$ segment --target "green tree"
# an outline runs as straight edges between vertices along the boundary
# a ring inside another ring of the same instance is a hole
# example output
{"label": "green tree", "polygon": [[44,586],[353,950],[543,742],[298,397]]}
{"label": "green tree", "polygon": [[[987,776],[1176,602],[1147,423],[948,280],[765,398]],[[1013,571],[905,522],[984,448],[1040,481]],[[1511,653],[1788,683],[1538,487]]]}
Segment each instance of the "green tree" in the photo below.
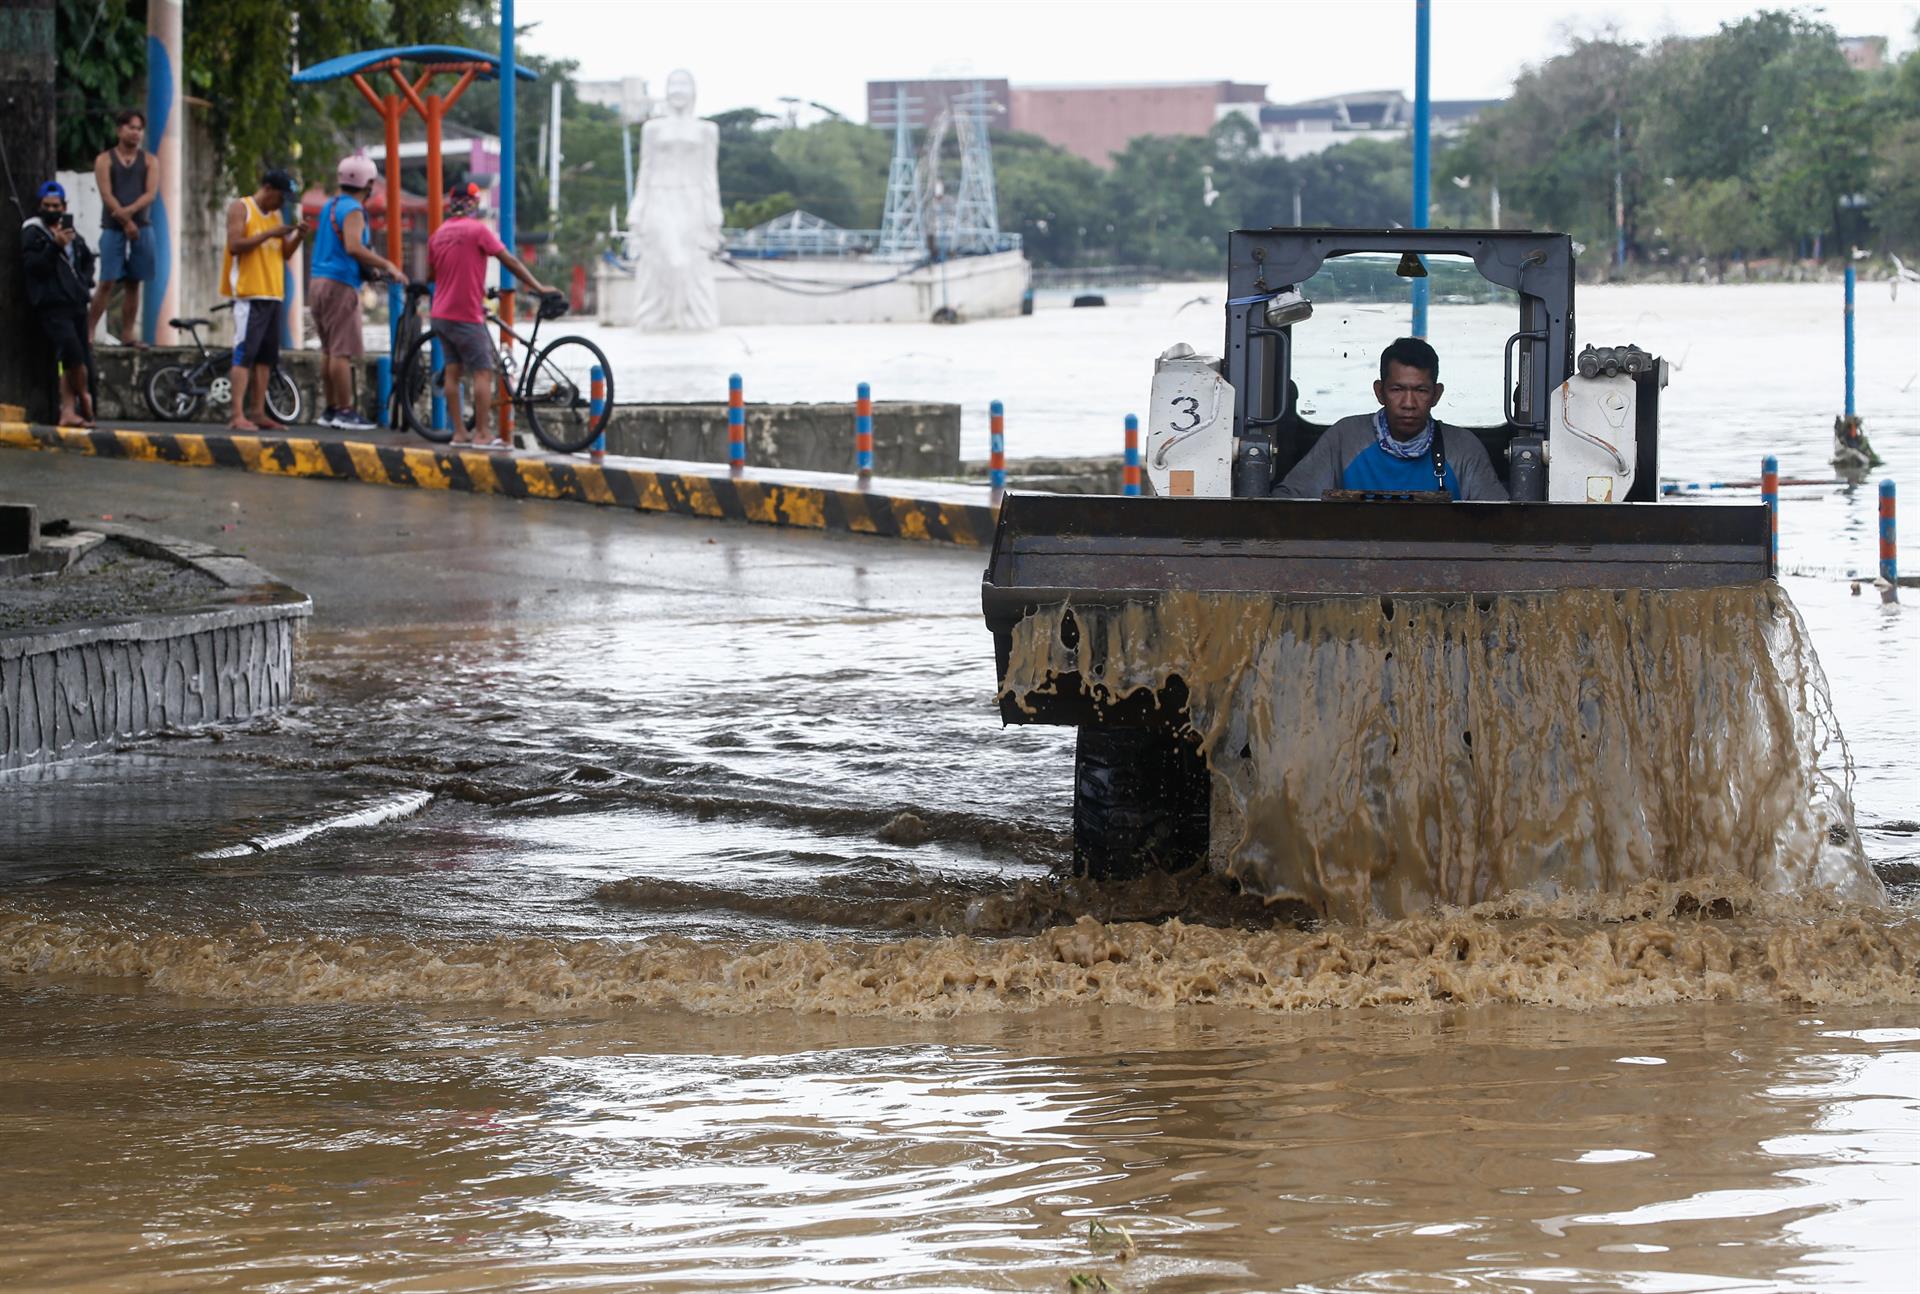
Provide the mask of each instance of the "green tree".
{"label": "green tree", "polygon": [[[1904,248],[1920,248],[1920,116],[1893,123],[1876,144],[1870,186],[1873,202],[1871,209],[1875,223],[1887,238]],[[1909,62],[1914,62],[1917,56],[1909,56]]]}
{"label": "green tree", "polygon": [[[1638,47],[1605,34],[1575,39],[1567,50],[1521,72],[1508,99],[1486,110],[1442,159],[1441,176],[1464,175],[1489,186],[1497,180],[1512,223],[1565,231],[1590,244],[1610,245],[1613,239],[1616,156],[1628,183],[1637,191],[1638,173],[1634,163],[1640,127],[1636,73],[1642,58]],[[1620,126],[1620,148],[1616,155],[1615,124]]]}
{"label": "green tree", "polygon": [[293,72],[351,52],[414,43],[476,44],[490,52],[498,49],[497,35],[473,20],[491,8],[473,0],[333,0],[308,5],[279,0],[192,0],[184,6],[183,33],[186,90],[211,103],[211,137],[233,188],[250,188],[264,165],[284,165],[321,179],[346,142],[377,138],[376,117],[348,83],[297,89],[288,84]]}
{"label": "green tree", "polygon": [[1103,172],[1091,163],[1030,134],[1009,132],[992,137],[1001,228],[1022,234],[1026,255],[1039,266],[1075,266],[1103,260],[1109,241],[1110,214],[1102,198]]}
{"label": "green tree", "polygon": [[791,194],[782,191],[757,200],[745,200],[732,203],[725,209],[724,222],[728,228],[741,229],[750,229],[797,210],[799,205]]}
{"label": "green tree", "polygon": [[1226,230],[1204,203],[1206,169],[1216,161],[1213,143],[1204,137],[1145,136],[1136,138],[1113,157],[1114,165],[1104,184],[1106,203],[1112,214],[1114,255],[1121,263],[1147,265],[1178,273],[1217,272],[1224,263]]}
{"label": "green tree", "polygon": [[877,228],[882,218],[892,142],[889,132],[841,120],[830,119],[802,128],[776,132],[772,147],[774,158],[783,165],[792,181],[787,187],[802,209],[845,228]]}
{"label": "green tree", "polygon": [[1673,182],[1652,203],[1657,231],[1674,254],[1684,261],[1704,260],[1712,262],[1716,279],[1723,279],[1728,258],[1748,254],[1768,240],[1769,225],[1752,186],[1736,177],[1723,178]]}
{"label": "green tree", "polygon": [[144,14],[127,0],[58,0],[55,13],[55,36],[60,65],[56,88],[56,159],[61,169],[90,170],[98,153],[114,142],[113,113],[120,107],[144,107],[146,36]]}

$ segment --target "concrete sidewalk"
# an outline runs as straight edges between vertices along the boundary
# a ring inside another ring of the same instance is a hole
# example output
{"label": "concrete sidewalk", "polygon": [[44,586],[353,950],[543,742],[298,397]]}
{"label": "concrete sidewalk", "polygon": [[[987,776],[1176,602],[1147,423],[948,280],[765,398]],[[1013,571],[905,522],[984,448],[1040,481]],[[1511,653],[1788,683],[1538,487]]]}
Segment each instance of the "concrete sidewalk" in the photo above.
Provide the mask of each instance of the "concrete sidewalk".
{"label": "concrete sidewalk", "polygon": [[990,545],[997,512],[985,487],[877,477],[863,492],[847,474],[748,468],[744,479],[732,480],[725,464],[608,456],[598,465],[579,457],[532,451],[488,451],[431,444],[409,434],[384,431],[361,433],[321,429],[249,434],[209,425],[132,423],[110,429],[81,430],[0,421],[0,447],[63,451],[91,456],[231,468],[271,475],[331,478],[386,485],[561,500],[699,517],[973,546]]}

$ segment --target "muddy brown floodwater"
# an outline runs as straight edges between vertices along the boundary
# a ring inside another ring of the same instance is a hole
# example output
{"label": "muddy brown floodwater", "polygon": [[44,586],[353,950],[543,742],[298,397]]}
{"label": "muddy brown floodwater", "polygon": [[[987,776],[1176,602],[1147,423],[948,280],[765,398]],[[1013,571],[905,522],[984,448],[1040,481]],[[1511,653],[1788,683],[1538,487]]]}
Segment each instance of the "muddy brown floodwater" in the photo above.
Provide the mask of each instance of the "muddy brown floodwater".
{"label": "muddy brown floodwater", "polygon": [[[1765,660],[1697,675],[1694,746],[1675,722],[1632,794],[1661,806],[1641,827],[1612,819],[1605,893],[1435,889],[1463,906],[1295,926],[1295,912],[1206,876],[1107,886],[1067,881],[1071,734],[998,724],[990,639],[978,616],[979,555],[494,500],[20,454],[8,485],[203,538],[208,527],[315,597],[299,704],[279,722],[179,739],[0,781],[0,1286],[31,1290],[929,1290],[1752,1291],[1910,1288],[1920,1172],[1920,920],[1914,911],[1913,620],[1806,579],[1793,583],[1853,745],[1856,843],[1830,837],[1846,779],[1821,743],[1786,603],[1731,593],[1702,640],[1765,639]],[[1709,755],[1729,771],[1732,816],[1697,837],[1804,870],[1796,887],[1765,866],[1700,879],[1652,866],[1704,794]],[[1610,738],[1619,713],[1603,691],[1557,721]],[[1767,739],[1745,746],[1731,715],[1746,687]],[[1645,661],[1647,635],[1577,649]],[[1477,807],[1487,794],[1454,759],[1446,785]],[[1476,761],[1507,721],[1474,717]],[[1415,626],[1399,617],[1364,638],[1390,646]],[[1854,848],[1891,884],[1861,882]],[[1577,784],[1601,763],[1547,769]]]}

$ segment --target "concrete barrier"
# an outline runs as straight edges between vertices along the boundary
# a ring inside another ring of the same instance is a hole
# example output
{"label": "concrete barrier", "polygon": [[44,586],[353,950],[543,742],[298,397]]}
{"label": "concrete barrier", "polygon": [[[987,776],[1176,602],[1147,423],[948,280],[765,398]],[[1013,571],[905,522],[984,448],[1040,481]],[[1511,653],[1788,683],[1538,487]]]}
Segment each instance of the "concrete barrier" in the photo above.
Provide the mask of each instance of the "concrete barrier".
{"label": "concrete barrier", "polygon": [[[852,435],[853,402],[833,403],[749,404],[744,408],[749,462],[757,467],[852,473],[855,469]],[[624,456],[727,464],[727,403],[718,399],[711,403],[616,403],[605,434],[605,451]],[[960,405],[951,403],[884,401],[874,404],[874,470],[882,476],[951,478],[960,472]],[[96,348],[98,401],[96,419],[101,422],[145,422],[153,418],[143,394],[148,376],[159,366],[197,361],[199,352],[187,347],[157,347],[144,351],[119,347]],[[314,419],[325,404],[320,385],[321,357],[316,350],[283,351],[280,366],[301,390],[306,419]],[[378,413],[377,356],[369,355],[357,383],[361,413],[371,419]],[[632,393],[639,376],[616,374],[615,394]],[[229,410],[206,409],[201,418],[223,421]]]}
{"label": "concrete barrier", "polygon": [[975,546],[990,544],[997,515],[986,488],[958,484],[881,478],[862,491],[848,475],[759,467],[734,480],[725,464],[607,457],[601,464],[561,455],[500,452],[426,444],[413,438],[397,439],[385,433],[246,434],[217,430],[73,429],[0,422],[0,448],[53,451],[199,467],[225,467],[272,475],[327,478],[393,486],[498,494],[514,498],[548,499],[770,525]]}
{"label": "concrete barrier", "polygon": [[254,718],[281,710],[293,696],[295,626],[312,612],[310,600],[250,563],[204,545],[101,526],[112,541],[142,555],[196,568],[223,586],[202,605],[187,610],[0,633],[0,770],[109,752],[127,740],[157,733]]}

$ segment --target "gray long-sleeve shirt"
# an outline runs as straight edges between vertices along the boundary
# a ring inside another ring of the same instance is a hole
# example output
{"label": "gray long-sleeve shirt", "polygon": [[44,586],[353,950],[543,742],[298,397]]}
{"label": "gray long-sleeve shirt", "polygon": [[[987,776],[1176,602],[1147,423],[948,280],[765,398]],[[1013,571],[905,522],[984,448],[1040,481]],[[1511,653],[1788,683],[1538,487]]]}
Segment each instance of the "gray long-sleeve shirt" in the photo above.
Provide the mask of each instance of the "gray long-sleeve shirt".
{"label": "gray long-sleeve shirt", "polygon": [[[1272,490],[1273,496],[1318,499],[1328,489],[1396,491],[1433,490],[1434,480],[1431,456],[1401,460],[1378,447],[1372,413],[1345,417],[1331,426],[1303,459]],[[1506,501],[1509,496],[1496,475],[1483,445],[1474,433],[1461,428],[1442,428],[1448,490],[1456,499],[1468,501]]]}

